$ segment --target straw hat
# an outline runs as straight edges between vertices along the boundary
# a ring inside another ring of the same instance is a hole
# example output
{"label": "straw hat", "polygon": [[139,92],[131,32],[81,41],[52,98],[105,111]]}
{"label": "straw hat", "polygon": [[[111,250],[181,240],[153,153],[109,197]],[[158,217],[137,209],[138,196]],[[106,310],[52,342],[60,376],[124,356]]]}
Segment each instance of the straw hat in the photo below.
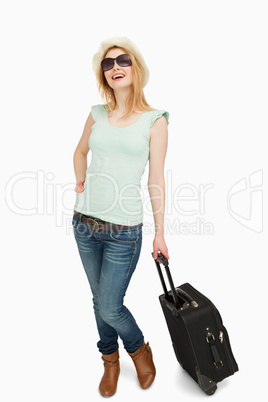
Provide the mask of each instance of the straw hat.
{"label": "straw hat", "polygon": [[113,37],[115,38],[110,38],[103,41],[100,45],[98,52],[94,54],[92,62],[92,67],[95,74],[96,74],[100,66],[103,57],[108,49],[112,46],[116,45],[120,47],[123,47],[132,52],[135,57],[140,63],[144,71],[143,87],[145,87],[148,82],[150,73],[145,61],[140,51],[137,47],[129,38],[125,37]]}

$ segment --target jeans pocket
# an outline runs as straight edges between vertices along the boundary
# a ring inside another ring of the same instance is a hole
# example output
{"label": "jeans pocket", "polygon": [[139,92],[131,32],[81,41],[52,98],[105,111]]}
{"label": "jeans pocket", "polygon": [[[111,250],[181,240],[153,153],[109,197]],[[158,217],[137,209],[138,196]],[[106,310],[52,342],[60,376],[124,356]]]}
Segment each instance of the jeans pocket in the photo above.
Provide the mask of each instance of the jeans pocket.
{"label": "jeans pocket", "polygon": [[72,222],[73,229],[77,229],[77,228],[79,224],[79,218],[75,215],[73,215]]}
{"label": "jeans pocket", "polygon": [[122,229],[118,229],[110,233],[110,237],[114,240],[124,243],[133,243],[137,242],[142,233],[142,224],[139,225],[131,228]]}

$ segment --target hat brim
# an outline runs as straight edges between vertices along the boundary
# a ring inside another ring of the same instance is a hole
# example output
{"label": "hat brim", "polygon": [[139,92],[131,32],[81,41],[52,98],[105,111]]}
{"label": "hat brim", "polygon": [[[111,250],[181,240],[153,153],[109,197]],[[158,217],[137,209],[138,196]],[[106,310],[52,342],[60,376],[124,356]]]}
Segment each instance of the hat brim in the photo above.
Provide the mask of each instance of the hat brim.
{"label": "hat brim", "polygon": [[115,38],[110,38],[103,41],[100,45],[98,52],[93,55],[92,64],[93,71],[97,75],[98,70],[100,66],[103,56],[107,50],[111,47],[115,45],[121,47],[123,47],[132,52],[135,57],[141,65],[144,71],[143,87],[145,87],[148,82],[150,74],[149,70],[143,57],[139,49],[129,38],[125,37],[113,37]]}

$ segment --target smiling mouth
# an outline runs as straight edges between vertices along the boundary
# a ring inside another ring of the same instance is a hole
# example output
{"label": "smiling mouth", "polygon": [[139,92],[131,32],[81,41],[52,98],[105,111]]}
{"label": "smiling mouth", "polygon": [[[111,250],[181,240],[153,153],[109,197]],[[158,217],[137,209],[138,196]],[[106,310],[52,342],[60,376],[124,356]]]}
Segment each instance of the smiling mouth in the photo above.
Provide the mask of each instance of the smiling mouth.
{"label": "smiling mouth", "polygon": [[116,75],[115,75],[111,78],[114,80],[118,80],[124,78],[124,75],[120,74]]}

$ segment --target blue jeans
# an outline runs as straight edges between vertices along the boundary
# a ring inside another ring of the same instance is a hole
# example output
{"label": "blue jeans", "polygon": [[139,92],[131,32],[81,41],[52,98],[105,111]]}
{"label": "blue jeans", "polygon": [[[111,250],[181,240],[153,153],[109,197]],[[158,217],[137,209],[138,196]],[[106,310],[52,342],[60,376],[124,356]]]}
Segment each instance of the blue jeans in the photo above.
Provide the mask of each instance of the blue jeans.
{"label": "blue jeans", "polygon": [[[140,254],[142,242],[142,223],[137,226],[126,229],[113,230],[110,222],[110,229],[93,229],[85,222],[81,220],[82,213],[79,218],[73,214],[72,226],[74,235],[83,266],[93,295],[93,305],[98,332],[100,337],[97,346],[102,354],[110,354],[114,352],[118,349],[118,336],[120,337],[127,352],[132,353],[136,351],[144,342],[144,337],[133,316],[123,303],[124,297],[133,273],[134,273]],[[94,217],[90,217],[97,221],[102,221]],[[91,216],[83,215],[87,217]]]}

